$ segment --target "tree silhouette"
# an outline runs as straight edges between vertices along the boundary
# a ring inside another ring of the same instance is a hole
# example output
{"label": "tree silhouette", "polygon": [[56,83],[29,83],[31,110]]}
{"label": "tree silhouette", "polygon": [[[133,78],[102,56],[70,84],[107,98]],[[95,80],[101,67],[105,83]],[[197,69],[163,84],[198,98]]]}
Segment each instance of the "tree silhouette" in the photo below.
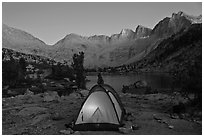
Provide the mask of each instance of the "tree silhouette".
{"label": "tree silhouette", "polygon": [[20,58],[19,61],[20,68],[23,74],[24,75],[25,75],[26,69],[26,62],[24,58]]}
{"label": "tree silhouette", "polygon": [[18,81],[19,77],[19,66],[18,62],[14,60],[11,54],[8,56],[10,56],[10,60],[4,61],[2,64],[2,80],[3,84],[6,84],[12,87],[15,87]]}
{"label": "tree silhouette", "polygon": [[84,61],[84,52],[79,52],[79,54],[74,54],[73,56],[73,60],[72,65],[71,65],[74,71],[75,76],[77,85],[79,88],[83,88],[84,90],[85,86],[85,73],[83,65]]}

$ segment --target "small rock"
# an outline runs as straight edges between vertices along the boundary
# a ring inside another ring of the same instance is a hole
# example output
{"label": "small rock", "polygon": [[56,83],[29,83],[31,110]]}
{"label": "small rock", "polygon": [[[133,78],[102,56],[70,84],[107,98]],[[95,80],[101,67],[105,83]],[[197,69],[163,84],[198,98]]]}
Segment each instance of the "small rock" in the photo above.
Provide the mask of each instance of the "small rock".
{"label": "small rock", "polygon": [[76,131],[72,134],[77,135],[81,135],[79,131]]}
{"label": "small rock", "polygon": [[162,123],[162,120],[157,120],[157,122]]}
{"label": "small rock", "polygon": [[34,95],[34,93],[28,89],[27,89],[24,95],[32,95],[30,96]]}
{"label": "small rock", "polygon": [[161,121],[165,124],[168,124],[167,121]]}
{"label": "small rock", "polygon": [[43,86],[47,86],[47,83],[42,83]]}
{"label": "small rock", "polygon": [[66,130],[60,130],[60,133],[67,135],[74,133],[75,132],[71,129],[69,128]]}
{"label": "small rock", "polygon": [[147,87],[147,85],[148,85],[146,81],[142,80],[137,81],[136,83],[134,83],[136,87]]}
{"label": "small rock", "polygon": [[119,129],[119,133],[120,132],[124,134],[127,134],[133,131],[132,130],[131,128],[120,127]]}
{"label": "small rock", "polygon": [[173,129],[174,127],[175,126],[169,125],[168,128]]}
{"label": "small rock", "polygon": [[131,126],[132,130],[138,130],[139,128],[139,126],[135,124],[136,125],[133,125]]}
{"label": "small rock", "polygon": [[153,118],[158,121],[159,120],[163,120],[157,116],[155,115],[157,114],[153,114]]}
{"label": "small rock", "polygon": [[59,101],[60,97],[59,97],[57,92],[46,92],[44,95],[44,102],[50,102],[55,101]]}
{"label": "small rock", "polygon": [[171,115],[170,117],[173,119],[179,119],[179,116],[177,115]]}
{"label": "small rock", "polygon": [[61,130],[60,133],[68,135],[71,134],[71,131],[67,130]]}

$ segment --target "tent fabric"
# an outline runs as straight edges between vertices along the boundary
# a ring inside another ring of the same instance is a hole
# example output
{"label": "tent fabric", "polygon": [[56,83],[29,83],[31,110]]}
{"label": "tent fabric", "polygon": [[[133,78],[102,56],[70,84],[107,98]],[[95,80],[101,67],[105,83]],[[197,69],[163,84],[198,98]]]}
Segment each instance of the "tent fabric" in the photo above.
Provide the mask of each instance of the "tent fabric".
{"label": "tent fabric", "polygon": [[[110,99],[105,92],[101,92],[97,91],[91,94],[84,104],[81,110],[80,111],[79,115],[77,119],[76,124],[89,123],[106,123],[119,124],[119,123],[117,119],[116,113],[114,109]],[[98,121],[97,119],[98,117]]]}
{"label": "tent fabric", "polygon": [[123,116],[125,114],[125,110],[119,96],[117,93],[110,85],[106,84],[101,84],[103,85],[96,85],[92,87],[89,93],[90,94],[96,90],[99,90],[99,88],[104,88],[106,92],[111,92],[113,95],[117,100],[122,110]]}
{"label": "tent fabric", "polygon": [[110,93],[108,93],[111,98],[111,99],[113,102],[116,109],[117,114],[120,122],[122,114],[122,109],[121,109],[119,104],[115,97],[114,97],[112,93],[108,92]]}
{"label": "tent fabric", "polygon": [[89,93],[88,97],[85,100],[78,114],[78,116],[74,124],[74,129],[77,130],[107,130],[118,129],[118,128],[121,124],[124,113],[124,107],[123,107],[118,95],[112,87],[108,85],[102,84],[104,85],[97,85],[93,86]]}
{"label": "tent fabric", "polygon": [[121,120],[122,116],[126,115],[124,114],[126,113],[122,103],[119,96],[115,90],[110,86],[110,85],[106,84],[101,85],[106,89],[106,91],[113,94],[113,95],[116,99],[119,104],[122,111],[122,113],[120,118]]}

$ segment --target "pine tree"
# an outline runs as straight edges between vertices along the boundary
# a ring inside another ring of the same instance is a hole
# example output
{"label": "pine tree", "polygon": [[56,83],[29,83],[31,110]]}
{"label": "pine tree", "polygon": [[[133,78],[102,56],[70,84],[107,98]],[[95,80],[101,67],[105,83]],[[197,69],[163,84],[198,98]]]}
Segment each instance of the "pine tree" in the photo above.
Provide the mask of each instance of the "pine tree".
{"label": "pine tree", "polygon": [[86,79],[85,75],[85,71],[83,66],[84,60],[84,52],[79,52],[79,54],[74,54],[73,56],[73,60],[72,67],[74,71],[75,76],[77,85],[79,88],[83,88],[84,90],[85,86],[85,77]]}

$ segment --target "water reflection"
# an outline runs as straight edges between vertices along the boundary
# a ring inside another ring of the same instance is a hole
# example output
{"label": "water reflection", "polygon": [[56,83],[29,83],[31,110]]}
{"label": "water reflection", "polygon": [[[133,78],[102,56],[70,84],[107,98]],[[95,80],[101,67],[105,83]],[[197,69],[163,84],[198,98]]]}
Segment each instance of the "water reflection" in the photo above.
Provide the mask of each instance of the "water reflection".
{"label": "water reflection", "polygon": [[[151,86],[152,89],[167,89],[171,88],[173,83],[173,79],[169,74],[165,73],[143,73],[139,74],[135,74],[119,75],[102,75],[103,79],[104,79],[104,83],[111,85],[116,91],[121,91],[123,85],[128,85],[133,83],[139,80],[145,80],[149,86]],[[87,82],[86,87],[89,89],[94,85],[97,83],[97,75],[87,76],[87,79],[91,81]]]}

